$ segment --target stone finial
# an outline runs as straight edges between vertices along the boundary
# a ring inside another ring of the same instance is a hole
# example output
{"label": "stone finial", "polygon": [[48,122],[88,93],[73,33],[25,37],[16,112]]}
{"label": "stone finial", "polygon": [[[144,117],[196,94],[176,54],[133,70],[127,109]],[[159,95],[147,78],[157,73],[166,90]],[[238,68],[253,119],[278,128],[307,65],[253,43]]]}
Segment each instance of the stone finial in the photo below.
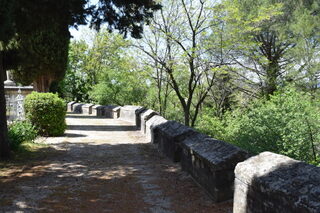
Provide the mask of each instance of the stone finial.
{"label": "stone finial", "polygon": [[11,76],[10,71],[6,71],[7,76],[7,80],[5,82],[4,80],[4,85],[7,86],[16,86],[16,83],[15,82],[11,80]]}

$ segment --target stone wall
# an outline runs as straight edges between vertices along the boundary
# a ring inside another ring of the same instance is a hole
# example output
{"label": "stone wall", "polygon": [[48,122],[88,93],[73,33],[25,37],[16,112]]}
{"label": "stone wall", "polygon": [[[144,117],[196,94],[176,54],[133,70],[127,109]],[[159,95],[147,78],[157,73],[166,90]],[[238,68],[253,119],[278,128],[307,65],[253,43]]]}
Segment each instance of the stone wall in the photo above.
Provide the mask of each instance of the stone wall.
{"label": "stone wall", "polygon": [[252,157],[236,166],[235,173],[234,213],[244,213],[248,212],[261,213],[271,212],[276,213],[290,212],[295,213],[303,213],[307,212],[318,213],[320,212],[320,168],[298,161],[297,161],[285,156],[268,152],[264,152],[256,156]]}
{"label": "stone wall", "polygon": [[[182,169],[189,173],[193,178],[211,197],[214,202],[220,202],[233,199],[234,203],[234,213],[239,213],[296,212],[303,213],[305,212],[320,213],[320,168],[280,155],[268,152],[265,152],[253,157],[249,158],[248,153],[233,145],[209,137],[179,123],[174,121],[169,121],[159,115],[154,111],[138,106],[125,106],[120,108],[118,107],[115,113],[119,113],[119,118],[128,121],[134,125],[154,144],[158,147],[159,152],[173,161],[180,163]],[[72,102],[72,106],[76,105]]]}

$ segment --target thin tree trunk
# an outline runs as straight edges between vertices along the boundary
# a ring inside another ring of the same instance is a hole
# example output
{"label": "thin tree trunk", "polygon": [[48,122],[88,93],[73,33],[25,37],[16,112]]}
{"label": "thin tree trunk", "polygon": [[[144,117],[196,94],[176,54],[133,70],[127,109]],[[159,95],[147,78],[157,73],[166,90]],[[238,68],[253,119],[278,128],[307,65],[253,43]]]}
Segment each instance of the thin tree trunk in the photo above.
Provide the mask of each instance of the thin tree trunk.
{"label": "thin tree trunk", "polygon": [[3,56],[1,50],[0,52],[0,158],[2,159],[6,159],[10,157],[10,150],[8,136],[7,120],[6,115],[6,103],[5,99],[4,82],[4,75],[3,73],[5,72],[3,68]]}

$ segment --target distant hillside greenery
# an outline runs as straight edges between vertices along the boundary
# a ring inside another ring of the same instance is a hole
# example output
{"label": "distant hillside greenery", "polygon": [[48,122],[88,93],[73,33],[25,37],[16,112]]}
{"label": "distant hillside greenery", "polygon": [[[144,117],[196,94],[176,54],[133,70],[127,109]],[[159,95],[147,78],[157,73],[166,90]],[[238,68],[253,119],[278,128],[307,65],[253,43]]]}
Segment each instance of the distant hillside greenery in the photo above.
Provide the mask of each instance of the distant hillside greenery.
{"label": "distant hillside greenery", "polygon": [[153,18],[140,39],[125,38],[102,29],[89,41],[74,41],[70,42],[68,69],[65,77],[59,86],[59,94],[68,101],[89,102],[107,105],[122,105],[135,104],[154,109],[167,119],[176,120],[213,137],[232,143],[254,154],[264,151],[270,151],[282,154],[317,165],[320,165],[320,115],[319,111],[320,59],[320,6],[317,0],[300,0],[296,1],[286,0],[275,1],[269,0],[225,0],[221,1],[199,0],[184,1],[164,0],[162,10],[155,13]]}

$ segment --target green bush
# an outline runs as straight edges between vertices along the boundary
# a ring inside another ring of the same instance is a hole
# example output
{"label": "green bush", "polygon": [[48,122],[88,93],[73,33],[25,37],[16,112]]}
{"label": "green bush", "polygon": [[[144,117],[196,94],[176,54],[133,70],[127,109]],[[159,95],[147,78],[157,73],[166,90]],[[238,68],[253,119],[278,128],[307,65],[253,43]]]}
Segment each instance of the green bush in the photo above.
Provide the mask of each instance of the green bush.
{"label": "green bush", "polygon": [[26,97],[24,104],[25,109],[26,117],[35,127],[38,130],[40,135],[45,136],[58,136],[64,134],[66,127],[65,119],[66,111],[66,103],[55,94],[49,93],[40,93],[34,92]]}
{"label": "green bush", "polygon": [[320,145],[320,109],[319,102],[313,98],[310,94],[298,91],[292,88],[287,88],[271,96],[269,100],[257,100],[245,108],[226,113],[222,120],[210,115],[210,111],[206,111],[200,118],[197,127],[201,131],[211,136],[234,144],[254,154],[257,154],[264,151],[269,151],[281,154],[316,165],[320,165],[320,157],[319,153]]}
{"label": "green bush", "polygon": [[22,142],[31,141],[33,141],[37,136],[37,131],[31,123],[27,121],[17,121],[9,125],[8,132],[10,147],[14,150],[16,150]]}
{"label": "green bush", "polygon": [[238,110],[226,117],[226,132],[225,139],[253,153],[258,153],[264,151],[270,151],[278,153],[313,164],[318,164],[320,161],[318,151],[320,144],[320,108],[317,101],[313,100],[312,96],[306,93],[296,91],[295,89],[289,88],[272,96],[269,100],[260,100],[251,105],[247,110]]}

